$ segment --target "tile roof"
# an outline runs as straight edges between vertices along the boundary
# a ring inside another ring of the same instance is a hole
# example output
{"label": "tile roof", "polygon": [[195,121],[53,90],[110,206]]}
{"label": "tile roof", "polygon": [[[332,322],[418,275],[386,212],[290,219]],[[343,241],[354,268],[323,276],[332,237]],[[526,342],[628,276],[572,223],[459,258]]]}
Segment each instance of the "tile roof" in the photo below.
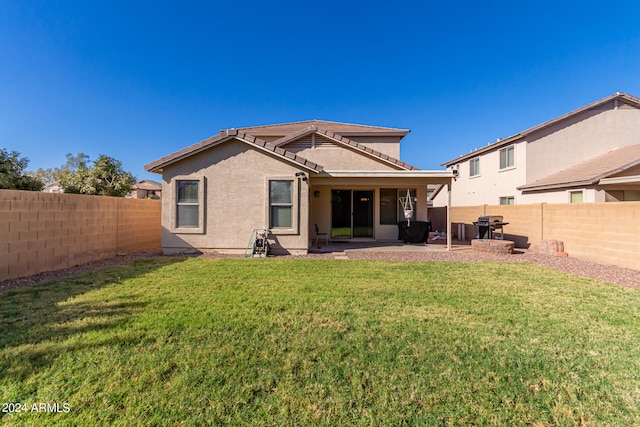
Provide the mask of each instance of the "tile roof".
{"label": "tile roof", "polygon": [[306,120],[308,121],[291,122],[285,123],[239,128],[236,130],[259,136],[265,135],[285,136],[313,126],[316,126],[341,135],[382,134],[404,136],[411,130],[374,126],[365,125],[319,120]]}
{"label": "tile roof", "polygon": [[559,172],[553,174],[541,179],[516,188],[519,190],[527,191],[544,190],[597,184],[603,178],[623,171],[640,164],[640,144],[616,149]]}
{"label": "tile roof", "polygon": [[[319,172],[323,170],[322,166],[316,164],[282,148],[285,143],[311,132],[316,132],[365,154],[406,170],[417,170],[418,168],[374,150],[367,146],[348,139],[343,135],[384,135],[405,136],[410,130],[370,126],[318,120],[304,121],[234,129],[221,130],[219,134],[185,148],[146,165],[145,170],[160,173],[163,167],[207,149],[224,141],[235,138],[266,151],[270,151],[279,156],[299,164],[315,172]],[[282,136],[282,138],[270,143],[258,138],[258,136]],[[322,129],[317,125],[323,125]]]}
{"label": "tile roof", "polygon": [[640,98],[622,92],[618,92],[611,95],[545,122],[503,139],[501,139],[482,148],[473,151],[441,164],[441,166],[449,166],[508,145],[534,132],[551,126],[559,122],[570,118],[585,111],[596,108],[614,100],[618,100],[640,109]]}
{"label": "tile roof", "polygon": [[315,125],[312,125],[272,142],[278,146],[283,146],[299,138],[311,133],[316,133],[324,136],[340,144],[347,146],[361,153],[371,157],[376,158],[397,167],[408,170],[419,170],[416,167],[380,152],[336,133],[320,128]]}
{"label": "tile roof", "polygon": [[158,191],[162,189],[162,185],[159,183],[155,181],[151,180],[142,180],[138,182],[133,186],[133,189]]}
{"label": "tile roof", "polygon": [[271,152],[275,155],[298,164],[316,173],[322,172],[323,168],[315,163],[307,160],[302,157],[274,145],[258,138],[252,135],[241,132],[232,129],[232,130],[223,131],[219,134],[166,156],[145,166],[145,170],[153,172],[161,172],[163,167],[191,156],[228,140],[236,139],[265,151]]}

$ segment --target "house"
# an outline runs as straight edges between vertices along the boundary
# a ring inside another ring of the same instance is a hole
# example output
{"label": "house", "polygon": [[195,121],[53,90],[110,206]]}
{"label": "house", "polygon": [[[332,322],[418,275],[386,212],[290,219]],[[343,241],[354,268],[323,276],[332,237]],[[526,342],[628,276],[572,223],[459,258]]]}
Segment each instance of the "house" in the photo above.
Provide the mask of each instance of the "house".
{"label": "house", "polygon": [[158,182],[151,180],[141,180],[136,183],[133,187],[129,198],[144,199],[160,199],[162,191],[162,184]]}
{"label": "house", "polygon": [[271,229],[270,242],[277,253],[306,254],[318,229],[332,240],[373,242],[378,241],[398,241],[398,222],[405,218],[399,199],[409,193],[414,204],[413,221],[426,221],[429,217],[427,205],[427,187],[432,184],[449,186],[453,175],[450,171],[423,171],[400,160],[400,141],[410,130],[315,120],[223,130],[218,134],[146,165],[145,169],[162,175],[162,201],[163,247],[166,253],[194,250],[215,250],[223,252],[243,252],[255,228]]}
{"label": "house", "polygon": [[48,183],[43,187],[42,192],[47,193],[64,193],[64,188],[63,188],[56,182],[50,182],[52,183]]}
{"label": "house", "polygon": [[[619,92],[556,118],[451,160],[443,164],[449,171],[457,171],[458,176],[453,185],[451,206],[544,203],[572,203],[640,200],[640,98]],[[445,197],[440,193],[436,199],[434,206],[444,206]]]}

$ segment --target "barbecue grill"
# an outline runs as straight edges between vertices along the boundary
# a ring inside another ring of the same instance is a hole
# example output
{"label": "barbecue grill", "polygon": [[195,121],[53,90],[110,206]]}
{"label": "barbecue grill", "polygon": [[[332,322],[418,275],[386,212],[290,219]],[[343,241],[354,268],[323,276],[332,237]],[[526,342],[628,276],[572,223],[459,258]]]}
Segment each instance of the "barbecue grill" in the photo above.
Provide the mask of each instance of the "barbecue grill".
{"label": "barbecue grill", "polygon": [[494,239],[494,233],[499,230],[499,236],[495,236],[495,239],[500,239],[501,241],[504,237],[503,226],[510,224],[507,222],[503,222],[503,215],[488,215],[484,216],[479,216],[478,221],[473,223],[478,229],[478,239]]}

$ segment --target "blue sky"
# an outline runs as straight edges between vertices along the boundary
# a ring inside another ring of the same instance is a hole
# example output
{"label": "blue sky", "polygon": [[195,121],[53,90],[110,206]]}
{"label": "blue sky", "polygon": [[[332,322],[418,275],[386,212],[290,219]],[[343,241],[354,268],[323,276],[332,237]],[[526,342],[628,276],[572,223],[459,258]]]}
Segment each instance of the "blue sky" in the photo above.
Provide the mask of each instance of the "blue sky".
{"label": "blue sky", "polygon": [[129,1],[0,1],[0,147],[19,151],[30,160],[29,170],[63,165],[66,153],[84,152],[95,159],[102,153],[117,158],[139,179],[160,179],[158,175],[144,172],[143,165],[228,128],[313,119],[319,119],[412,129],[403,141],[401,159],[423,169],[441,169],[440,164],[457,156],[550,119],[621,90],[640,97],[640,1],[541,1],[529,2],[495,1],[430,2],[348,1],[141,2]]}

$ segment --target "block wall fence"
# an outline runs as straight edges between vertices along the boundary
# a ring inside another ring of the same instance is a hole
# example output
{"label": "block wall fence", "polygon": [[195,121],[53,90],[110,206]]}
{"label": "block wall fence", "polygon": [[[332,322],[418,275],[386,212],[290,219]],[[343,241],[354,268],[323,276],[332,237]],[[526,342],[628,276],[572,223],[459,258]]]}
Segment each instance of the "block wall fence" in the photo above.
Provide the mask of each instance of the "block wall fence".
{"label": "block wall fence", "polygon": [[0,190],[0,281],[64,268],[124,254],[161,249],[161,203],[156,200],[144,200],[69,194],[56,194],[24,191]]}
{"label": "block wall fence", "polygon": [[[535,248],[541,240],[558,240],[564,242],[564,249],[570,256],[600,263],[620,266],[640,270],[640,202],[616,202],[610,203],[560,204],[495,205],[487,205],[456,207],[451,207],[452,233],[457,234],[457,223],[465,224],[466,240],[472,239],[478,232],[473,224],[482,215],[503,215],[504,221],[509,223],[504,229],[506,239],[514,241],[519,248]],[[434,226],[444,228],[441,224],[440,214],[435,214],[438,221]]]}

